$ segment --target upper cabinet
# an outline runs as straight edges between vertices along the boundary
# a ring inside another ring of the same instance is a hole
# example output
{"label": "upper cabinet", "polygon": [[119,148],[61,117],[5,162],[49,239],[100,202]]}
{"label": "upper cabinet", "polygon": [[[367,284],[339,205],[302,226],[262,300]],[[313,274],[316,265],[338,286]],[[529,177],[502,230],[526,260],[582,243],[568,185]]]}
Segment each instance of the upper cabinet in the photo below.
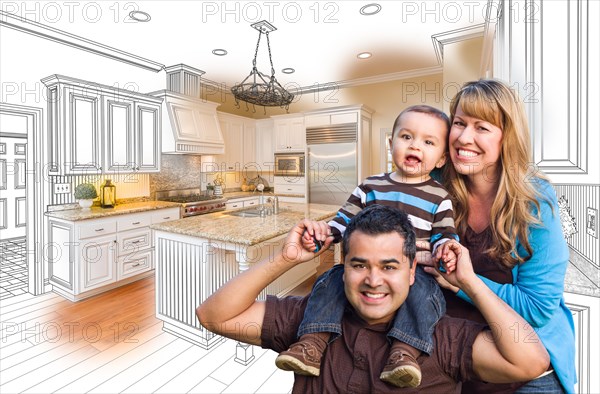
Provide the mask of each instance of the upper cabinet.
{"label": "upper cabinet", "polygon": [[161,99],[129,91],[57,75],[41,80],[48,88],[49,173],[55,175],[70,175],[121,172],[155,172],[160,171]]}
{"label": "upper cabinet", "polygon": [[600,142],[600,112],[598,108],[600,101],[600,29],[597,20],[600,13],[600,2],[593,0],[565,1],[552,1],[530,0],[518,7],[515,2],[502,2],[498,3],[499,16],[492,20],[497,21],[494,47],[493,72],[494,77],[507,81],[518,91],[526,106],[532,138],[535,166],[549,176],[553,183],[568,184],[600,184],[600,155],[596,154]]}
{"label": "upper cabinet", "polygon": [[281,116],[273,116],[274,121],[275,145],[275,152],[304,151],[306,148],[306,138],[304,120],[304,116],[295,116],[283,115]]}
{"label": "upper cabinet", "polygon": [[256,161],[260,171],[273,171],[274,165],[275,139],[274,136],[274,123],[272,119],[262,119],[256,121]]}
{"label": "upper cabinet", "polygon": [[224,154],[215,156],[214,161],[222,171],[240,171],[255,166],[256,154],[256,133],[255,120],[225,113],[218,112],[219,123],[225,145],[225,150]]}

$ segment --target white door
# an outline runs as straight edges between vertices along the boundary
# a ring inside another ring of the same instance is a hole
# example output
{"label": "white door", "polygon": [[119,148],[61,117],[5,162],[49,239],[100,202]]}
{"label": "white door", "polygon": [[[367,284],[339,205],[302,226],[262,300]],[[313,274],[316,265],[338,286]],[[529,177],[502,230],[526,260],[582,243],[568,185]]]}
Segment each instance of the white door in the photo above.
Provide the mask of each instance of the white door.
{"label": "white door", "polygon": [[8,133],[3,130],[0,134],[0,239],[4,240],[25,237],[26,235],[26,214],[27,210],[26,201],[26,163],[27,141],[26,135],[21,136],[16,133]]}

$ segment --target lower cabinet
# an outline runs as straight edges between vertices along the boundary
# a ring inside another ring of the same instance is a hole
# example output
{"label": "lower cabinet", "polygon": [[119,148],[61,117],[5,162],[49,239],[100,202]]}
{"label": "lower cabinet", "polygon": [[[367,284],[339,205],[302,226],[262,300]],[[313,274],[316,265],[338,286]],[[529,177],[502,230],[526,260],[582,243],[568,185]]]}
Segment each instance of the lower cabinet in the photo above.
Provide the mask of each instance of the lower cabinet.
{"label": "lower cabinet", "polygon": [[226,204],[226,210],[231,210],[244,208],[248,208],[250,207],[259,205],[259,197],[245,197],[241,198],[229,199]]}
{"label": "lower cabinet", "polygon": [[53,286],[54,291],[72,301],[77,301],[120,286],[153,274],[154,265],[153,256],[154,249],[151,224],[179,218],[179,208],[170,208],[157,211],[127,214],[105,218],[73,222],[54,218],[49,219],[50,248],[48,248],[49,270],[49,281]]}

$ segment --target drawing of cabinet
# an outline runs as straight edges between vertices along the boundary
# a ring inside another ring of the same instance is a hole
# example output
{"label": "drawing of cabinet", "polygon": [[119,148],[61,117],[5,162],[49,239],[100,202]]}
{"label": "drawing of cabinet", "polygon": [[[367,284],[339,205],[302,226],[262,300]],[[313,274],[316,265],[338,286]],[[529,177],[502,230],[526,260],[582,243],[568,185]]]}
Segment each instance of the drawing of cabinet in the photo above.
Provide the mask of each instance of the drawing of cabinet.
{"label": "drawing of cabinet", "polygon": [[161,103],[162,99],[125,90],[57,75],[53,75],[41,81],[48,87],[48,137],[49,173],[53,175],[69,175],[126,172],[156,172],[160,170]]}

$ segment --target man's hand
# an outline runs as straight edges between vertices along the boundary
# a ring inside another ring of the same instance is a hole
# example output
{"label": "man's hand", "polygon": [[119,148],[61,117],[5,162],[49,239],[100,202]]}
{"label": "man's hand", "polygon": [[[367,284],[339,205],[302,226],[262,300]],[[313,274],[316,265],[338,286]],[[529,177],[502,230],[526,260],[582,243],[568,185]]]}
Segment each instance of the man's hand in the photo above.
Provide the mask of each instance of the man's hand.
{"label": "man's hand", "polygon": [[[291,229],[284,243],[282,250],[282,256],[287,263],[297,264],[308,261],[319,255],[330,246],[333,241],[333,236],[329,235],[330,231],[329,227],[325,221],[316,221],[304,219]],[[316,246],[313,240],[313,235],[315,239],[324,243],[318,252],[313,252]]]}

